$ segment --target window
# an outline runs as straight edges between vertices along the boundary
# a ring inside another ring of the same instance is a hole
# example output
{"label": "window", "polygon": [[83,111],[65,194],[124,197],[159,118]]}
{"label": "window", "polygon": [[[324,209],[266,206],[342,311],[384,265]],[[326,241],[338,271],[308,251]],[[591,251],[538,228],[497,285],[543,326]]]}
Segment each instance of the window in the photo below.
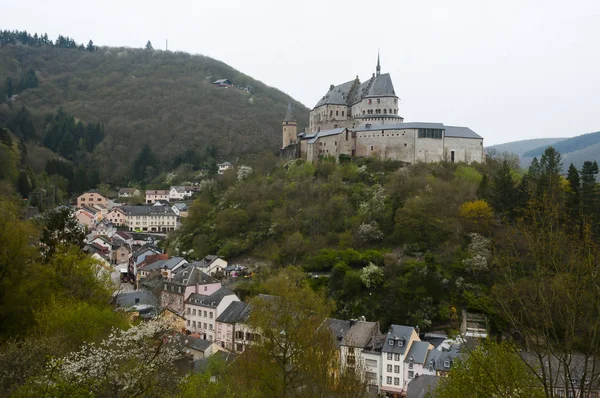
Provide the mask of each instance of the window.
{"label": "window", "polygon": [[445,360],[443,364],[445,368],[449,368],[450,366],[450,362],[449,360]]}
{"label": "window", "polygon": [[189,316],[190,312],[190,308],[188,307],[186,311],[186,312]]}
{"label": "window", "polygon": [[378,105],[380,103],[380,99],[378,97],[377,101]]}
{"label": "window", "polygon": [[193,321],[193,327],[196,328],[196,321]]}
{"label": "window", "polygon": [[207,325],[205,322],[203,325],[204,330],[205,329],[207,329]]}
{"label": "window", "polygon": [[392,360],[392,355],[394,354],[390,353],[387,353],[387,360]]}
{"label": "window", "polygon": [[392,384],[392,377],[389,377],[389,375],[386,379],[387,384]]}
{"label": "window", "polygon": [[392,371],[392,366],[393,365],[389,364],[387,366],[387,372],[391,373]]}
{"label": "window", "polygon": [[397,98],[395,98],[394,101],[394,103],[397,103]]}
{"label": "window", "polygon": [[376,367],[377,365],[377,360],[367,359],[365,359],[365,364],[368,366],[372,367]]}
{"label": "window", "polygon": [[394,373],[400,373],[400,367],[399,365],[395,365],[394,368]]}
{"label": "window", "polygon": [[190,320],[187,320],[186,323],[187,326],[190,326]]}
{"label": "window", "polygon": [[399,385],[400,383],[400,381],[399,383],[400,379],[396,377],[394,379],[394,385]]}
{"label": "window", "polygon": [[235,334],[235,338],[238,339],[243,339],[244,335],[244,332],[242,331],[236,331]]}
{"label": "window", "polygon": [[394,345],[394,343],[392,339],[389,340],[389,345],[392,346]]}
{"label": "window", "polygon": [[413,369],[414,363],[414,358],[411,357],[409,360],[409,369]]}
{"label": "window", "polygon": [[211,324],[209,324],[209,330],[212,331],[213,329],[213,325]]}
{"label": "window", "polygon": [[204,311],[203,314],[204,317],[207,317],[207,311]]}
{"label": "window", "polygon": [[336,110],[336,116],[339,116],[339,112],[340,111]]}
{"label": "window", "polygon": [[455,161],[455,152],[453,151],[451,151],[451,163],[454,163]]}
{"label": "window", "polygon": [[345,112],[344,111],[341,112],[343,117],[344,115],[345,117]]}
{"label": "window", "polygon": [[[370,149],[373,150],[374,148],[374,146],[371,146]],[[393,342],[392,343],[393,345]]]}
{"label": "window", "polygon": [[429,371],[433,371],[434,367],[434,360],[430,360],[429,365]]}
{"label": "window", "polygon": [[394,353],[394,359],[395,361],[399,361],[400,359],[400,354],[396,353],[395,355]]}
{"label": "window", "polygon": [[399,340],[398,342],[398,346],[401,347],[403,346],[403,340]]}
{"label": "window", "polygon": [[237,345],[236,343],[236,350],[240,352],[243,351],[243,345],[238,343]]}
{"label": "window", "polygon": [[204,291],[207,291],[207,286],[204,286]]}
{"label": "window", "polygon": [[408,378],[411,379],[414,377],[414,371],[409,371],[408,374]]}
{"label": "window", "polygon": [[193,315],[195,316],[197,312],[197,310],[195,309],[193,309],[192,314]]}
{"label": "window", "polygon": [[209,318],[212,319],[213,319],[213,312],[210,312],[209,314]]}
{"label": "window", "polygon": [[333,110],[330,110],[330,112],[329,116],[332,116],[333,114]]}

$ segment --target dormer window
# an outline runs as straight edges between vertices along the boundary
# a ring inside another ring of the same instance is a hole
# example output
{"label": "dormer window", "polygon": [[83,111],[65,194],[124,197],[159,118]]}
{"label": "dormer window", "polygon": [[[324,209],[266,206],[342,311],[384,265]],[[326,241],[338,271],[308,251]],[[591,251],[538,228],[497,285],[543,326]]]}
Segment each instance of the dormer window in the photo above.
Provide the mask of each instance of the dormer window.
{"label": "dormer window", "polygon": [[433,371],[434,365],[434,360],[430,360],[429,365],[429,371]]}
{"label": "dormer window", "polygon": [[444,363],[444,367],[446,368],[450,368],[450,362],[449,360],[445,360]]}
{"label": "dormer window", "polygon": [[409,360],[409,369],[413,369],[414,363],[414,359],[412,356]]}
{"label": "dormer window", "polygon": [[401,347],[403,346],[403,340],[399,340],[398,342],[398,346]]}
{"label": "dormer window", "polygon": [[390,339],[389,341],[389,345],[393,346],[394,345],[394,341]]}

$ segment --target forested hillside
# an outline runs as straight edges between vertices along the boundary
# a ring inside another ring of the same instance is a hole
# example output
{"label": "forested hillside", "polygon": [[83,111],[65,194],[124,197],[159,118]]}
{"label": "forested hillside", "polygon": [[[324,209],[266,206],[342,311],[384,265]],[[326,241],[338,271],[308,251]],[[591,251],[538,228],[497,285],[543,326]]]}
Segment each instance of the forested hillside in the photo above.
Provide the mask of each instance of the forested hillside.
{"label": "forested hillside", "polygon": [[525,167],[529,164],[532,158],[540,156],[550,144],[563,155],[564,164],[572,163],[578,167],[582,167],[586,160],[600,162],[600,132],[595,132],[562,140],[553,144],[545,143],[524,153],[524,157],[526,161]]}
{"label": "forested hillside", "polygon": [[[40,144],[59,152],[60,142],[49,136],[48,123],[60,109],[77,123],[102,127],[102,138],[97,142],[86,144],[86,165],[99,169],[102,182],[124,184],[131,180],[133,161],[146,143],[159,161],[150,171],[149,180],[161,171],[168,171],[185,163],[197,169],[209,161],[235,160],[237,156],[277,150],[280,144],[281,122],[288,102],[292,102],[301,129],[303,120],[307,120],[307,109],[287,95],[247,76],[223,63],[205,56],[155,50],[150,47],[143,49],[97,47],[90,41],[87,46],[78,45],[66,36],[53,41],[43,36],[32,36],[24,32],[2,32],[0,52],[0,99],[0,125],[21,127],[18,133],[25,141]],[[211,83],[220,78],[228,78],[235,86],[219,87]],[[76,132],[70,135],[76,147],[83,135]],[[16,119],[26,111],[31,122]],[[77,148],[62,148],[74,154]]]}

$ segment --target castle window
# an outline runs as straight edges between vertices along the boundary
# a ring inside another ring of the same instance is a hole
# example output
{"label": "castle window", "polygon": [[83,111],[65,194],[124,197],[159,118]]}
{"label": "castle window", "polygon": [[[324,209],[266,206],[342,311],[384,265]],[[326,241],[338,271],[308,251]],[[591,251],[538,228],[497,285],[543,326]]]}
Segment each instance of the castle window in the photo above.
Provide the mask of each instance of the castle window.
{"label": "castle window", "polygon": [[390,108],[389,113],[392,114],[392,109],[391,110]]}
{"label": "castle window", "polygon": [[377,101],[378,105],[380,103],[380,99],[378,97]]}
{"label": "castle window", "polygon": [[395,98],[394,101],[394,103],[397,103],[397,98]]}
{"label": "castle window", "polygon": [[342,116],[344,116],[344,111],[342,111]]}
{"label": "castle window", "polygon": [[386,109],[382,110],[385,111],[382,113],[387,114],[387,110]]}
{"label": "castle window", "polygon": [[340,111],[336,110],[336,116],[339,116],[339,112]]}
{"label": "castle window", "polygon": [[366,111],[365,113],[365,110],[362,110],[362,114],[365,115]]}
{"label": "castle window", "polygon": [[329,116],[332,116],[333,114],[333,110],[330,110],[330,112]]}
{"label": "castle window", "polygon": [[375,148],[372,146],[369,148],[372,150]]}
{"label": "castle window", "polygon": [[348,141],[348,131],[346,130],[345,136],[345,140]]}

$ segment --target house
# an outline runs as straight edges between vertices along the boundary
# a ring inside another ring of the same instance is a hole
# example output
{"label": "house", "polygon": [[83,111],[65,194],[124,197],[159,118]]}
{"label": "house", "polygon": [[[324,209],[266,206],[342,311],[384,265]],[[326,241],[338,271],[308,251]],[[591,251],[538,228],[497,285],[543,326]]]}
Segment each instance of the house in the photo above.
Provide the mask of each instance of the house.
{"label": "house", "polygon": [[121,188],[118,193],[118,197],[121,198],[128,198],[136,196],[140,196],[141,193],[139,189],[135,188]]}
{"label": "house", "polygon": [[95,229],[96,233],[101,233],[99,234],[107,235],[113,233],[115,229],[113,224],[108,220],[105,218],[98,223],[96,225]]}
{"label": "house", "polygon": [[184,218],[182,217],[187,217],[188,215],[189,206],[185,203],[173,203],[172,208],[173,212],[179,217]]}
{"label": "house", "polygon": [[379,322],[367,322],[362,316],[359,320],[350,320],[350,321],[328,318],[324,322],[324,326],[328,327],[332,334],[340,351],[339,364],[340,369],[351,369],[360,372],[364,380],[367,384],[369,391],[375,394],[379,393],[382,361],[381,358],[381,351],[383,344],[384,337],[379,330]]}
{"label": "house", "polygon": [[404,379],[407,384],[409,383],[417,377],[425,373],[424,369],[427,363],[427,358],[429,351],[433,349],[433,345],[425,341],[414,341],[404,359],[404,370],[405,368]]}
{"label": "house", "polygon": [[212,83],[220,87],[228,87],[233,85],[231,81],[228,79],[219,79],[215,81]]}
{"label": "house", "polygon": [[224,271],[228,264],[224,259],[216,255],[208,255],[200,261],[193,262],[193,265],[197,267],[207,274],[212,275],[216,272],[220,271]]}
{"label": "house", "polygon": [[133,240],[133,236],[127,232],[125,231],[118,231],[114,234],[113,238],[117,237],[124,241],[126,243],[130,245],[134,244]]}
{"label": "house", "polygon": [[152,204],[154,203],[158,200],[164,200],[169,201],[169,190],[146,190],[145,195],[146,203],[148,204]]}
{"label": "house", "polygon": [[112,243],[110,239],[105,236],[101,235],[94,237],[90,242],[90,244],[96,244],[103,247],[104,248],[109,251],[112,250]]}
{"label": "house", "polygon": [[170,206],[170,205],[169,201],[162,199],[158,199],[160,200],[156,200],[151,206],[158,207]]}
{"label": "house", "polygon": [[169,193],[169,196],[171,200],[181,200],[192,197],[193,191],[187,189],[192,187],[180,186],[171,186]]}
{"label": "house", "polygon": [[420,341],[415,328],[409,326],[391,325],[389,330],[385,337],[384,343],[382,349],[382,366],[381,391],[390,394],[402,394],[405,389],[406,381],[404,378],[405,370],[404,361],[411,346],[414,341]]}
{"label": "house", "polygon": [[77,198],[77,208],[81,208],[85,206],[90,206],[96,204],[100,204],[106,206],[108,205],[107,198],[101,195],[98,191],[94,190],[89,191],[84,193]]}
{"label": "house", "polygon": [[208,357],[215,353],[219,351],[219,347],[212,341],[192,336],[194,335],[189,335],[185,337],[185,344],[186,354],[192,357],[193,360],[196,361],[203,358]]}
{"label": "house", "polygon": [[190,294],[184,304],[186,323],[187,329],[193,333],[198,333],[205,339],[212,341],[216,341],[216,320],[221,313],[234,301],[240,301],[233,291],[225,287],[221,287],[216,291],[209,295],[194,293]]}
{"label": "house", "polygon": [[169,308],[165,308],[159,313],[158,317],[161,321],[166,322],[169,328],[173,331],[181,333],[185,333],[185,320],[183,316]]}
{"label": "house", "polygon": [[[234,344],[234,337],[237,330],[235,325],[240,324],[246,321],[249,314],[250,307],[245,303],[241,301],[232,301],[229,305],[216,319],[216,340],[217,344],[226,349],[232,351],[235,349]],[[239,347],[239,351],[243,351],[243,347]]]}
{"label": "house", "polygon": [[89,229],[93,229],[98,221],[98,217],[99,215],[97,211],[88,207],[78,209],[75,213],[75,217],[79,224]]}
{"label": "house", "polygon": [[156,255],[146,256],[146,264],[138,266],[138,272],[141,278],[145,278],[149,273],[155,270],[158,270],[164,278],[171,278],[177,271],[181,267],[185,268],[188,263],[183,257],[174,257],[165,259],[163,257],[167,255],[160,254]]}
{"label": "house", "polygon": [[170,278],[166,279],[161,282],[160,297],[160,305],[164,308],[170,308],[179,313],[183,313],[184,309],[184,303],[192,293],[199,293],[205,295],[210,295],[215,292],[221,287],[221,283],[211,276],[206,274],[196,267],[192,266],[182,268]]}
{"label": "house", "polygon": [[124,241],[118,238],[113,237],[112,246],[112,262],[115,264],[129,264],[129,259],[132,253],[130,245]]}
{"label": "house", "polygon": [[430,393],[434,392],[441,378],[437,376],[427,375],[422,375],[417,377],[413,381],[408,384],[406,398],[425,398],[430,397]]}
{"label": "house", "polygon": [[442,377],[446,377],[456,359],[461,357],[461,345],[455,344],[448,349],[432,349],[428,351],[424,364],[421,370],[421,374],[438,376]]}
{"label": "house", "polygon": [[129,229],[130,231],[145,232],[159,232],[164,233],[175,230],[177,227],[177,216],[170,207],[166,207],[160,206],[156,207],[150,206],[122,206],[121,208],[125,213],[125,224]]}
{"label": "house", "polygon": [[124,210],[120,207],[114,207],[107,213],[105,219],[106,219],[114,225],[119,226],[125,225],[126,221],[126,214]]}
{"label": "house", "polygon": [[218,174],[222,175],[225,171],[233,169],[233,164],[229,162],[226,162],[218,164]]}
{"label": "house", "polygon": [[466,336],[464,337],[486,338],[488,334],[487,331],[487,320],[486,315],[469,312],[464,309],[461,311],[462,315],[462,320],[460,328],[461,335]]}

